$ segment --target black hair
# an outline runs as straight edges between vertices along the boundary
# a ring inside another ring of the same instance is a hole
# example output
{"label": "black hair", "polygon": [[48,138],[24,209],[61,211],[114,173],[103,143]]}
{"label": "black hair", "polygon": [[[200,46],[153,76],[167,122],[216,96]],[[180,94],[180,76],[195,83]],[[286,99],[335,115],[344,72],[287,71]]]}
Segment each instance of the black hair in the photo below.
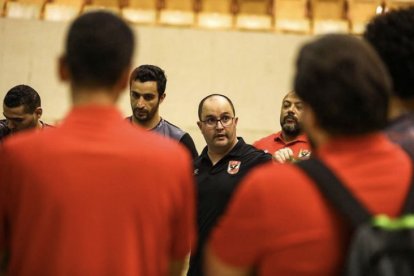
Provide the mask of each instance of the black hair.
{"label": "black hair", "polygon": [[165,73],[160,67],[153,65],[142,65],[134,69],[134,70],[131,74],[130,81],[130,85],[132,85],[132,82],[137,80],[140,82],[156,81],[157,85],[157,89],[159,96],[160,96],[165,93],[166,86],[167,80],[165,74]]}
{"label": "black hair", "polygon": [[131,30],[125,22],[115,15],[108,12],[97,11],[99,12],[89,12],[77,18],[72,24],[69,30],[66,42],[66,53],[65,57],[69,70],[71,76],[71,80],[74,86],[89,87],[93,88],[100,87],[112,87],[119,79],[123,71],[130,66],[134,48],[134,36]]}
{"label": "black hair", "polygon": [[10,89],[6,94],[4,99],[4,103],[7,107],[12,108],[18,107],[22,105],[24,106],[24,111],[27,113],[33,113],[36,109],[36,108],[41,106],[41,100],[39,95],[36,90],[31,87],[27,85],[17,85]]}
{"label": "black hair", "polygon": [[300,51],[296,64],[297,70],[294,82],[294,89],[300,98],[311,107],[319,124],[324,130],[333,135],[354,135],[368,133],[383,128],[386,124],[389,99],[392,87],[390,78],[385,67],[378,56],[369,44],[357,38],[346,35],[328,35],[306,44]]}
{"label": "black hair", "polygon": [[211,94],[202,99],[199,104],[198,109],[198,116],[200,121],[201,119],[201,115],[203,106],[205,101],[209,98],[216,96],[222,97],[226,99],[229,103],[232,109],[234,116],[235,114],[235,110],[234,106],[232,102],[227,96],[221,94],[217,94],[217,93],[215,94]]}
{"label": "black hair", "polygon": [[400,98],[405,99],[414,97],[414,13],[414,7],[409,7],[411,8],[394,10],[382,15],[375,17],[367,26],[363,36],[376,50],[388,68],[394,84],[394,93]]}

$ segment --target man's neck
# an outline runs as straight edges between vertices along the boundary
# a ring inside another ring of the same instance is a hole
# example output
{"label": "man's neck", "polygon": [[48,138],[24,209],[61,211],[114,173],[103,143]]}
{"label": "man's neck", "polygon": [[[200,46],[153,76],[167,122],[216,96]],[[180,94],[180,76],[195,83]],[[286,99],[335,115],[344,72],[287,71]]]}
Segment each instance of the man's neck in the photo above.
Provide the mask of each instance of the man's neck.
{"label": "man's neck", "polygon": [[209,158],[213,165],[213,166],[216,164],[230,152],[238,142],[238,141],[237,137],[230,147],[222,151],[218,150],[215,151],[210,149],[209,147],[207,153],[209,157]]}
{"label": "man's neck", "polygon": [[161,118],[158,113],[157,115],[156,113],[152,119],[146,122],[142,122],[137,120],[133,115],[132,117],[132,121],[133,123],[138,125],[142,127],[147,130],[151,130],[157,126],[161,120]]}
{"label": "man's neck", "polygon": [[287,143],[291,142],[297,139],[301,134],[299,134],[295,136],[286,134],[282,129],[282,131],[281,136],[284,142]]}
{"label": "man's neck", "polygon": [[39,120],[38,120],[35,128],[38,129],[42,129],[44,126],[44,124]]}
{"label": "man's neck", "polygon": [[120,92],[103,89],[74,89],[72,86],[72,94],[71,94],[73,106],[94,105],[106,106],[115,105]]}

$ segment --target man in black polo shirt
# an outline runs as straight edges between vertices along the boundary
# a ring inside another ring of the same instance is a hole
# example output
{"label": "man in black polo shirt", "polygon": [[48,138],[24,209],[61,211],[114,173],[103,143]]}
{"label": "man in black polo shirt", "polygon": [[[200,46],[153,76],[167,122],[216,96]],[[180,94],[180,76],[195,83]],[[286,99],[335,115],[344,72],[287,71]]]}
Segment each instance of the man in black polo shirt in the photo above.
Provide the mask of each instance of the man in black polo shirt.
{"label": "man in black polo shirt", "polygon": [[199,122],[197,122],[198,126],[202,133],[207,144],[201,154],[195,161],[195,169],[194,173],[197,181],[197,187],[198,205],[197,213],[198,235],[198,244],[190,259],[190,266],[188,275],[195,276],[203,275],[202,268],[202,255],[205,243],[213,227],[226,208],[233,192],[244,175],[251,169],[257,165],[267,162],[271,162],[272,156],[245,143],[241,137],[237,137],[236,130],[238,119],[235,115],[235,110],[233,104],[229,98],[223,95],[217,94],[213,94],[206,97],[200,102],[198,110]]}
{"label": "man in black polo shirt", "polygon": [[198,155],[194,142],[190,135],[164,119],[159,114],[159,106],[165,98],[166,94],[165,92],[167,80],[164,71],[159,67],[152,65],[141,65],[132,72],[130,79],[130,99],[132,111],[132,115],[126,119],[148,130],[154,131],[162,135],[178,141],[188,149],[193,159],[195,159]]}

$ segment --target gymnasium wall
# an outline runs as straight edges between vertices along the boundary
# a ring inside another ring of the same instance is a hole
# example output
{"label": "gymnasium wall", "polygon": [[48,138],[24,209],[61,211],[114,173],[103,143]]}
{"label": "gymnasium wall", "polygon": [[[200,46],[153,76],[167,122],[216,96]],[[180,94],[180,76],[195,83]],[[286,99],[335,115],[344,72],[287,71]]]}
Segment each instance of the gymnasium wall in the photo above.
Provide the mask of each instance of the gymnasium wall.
{"label": "gymnasium wall", "polygon": [[[138,38],[137,49],[134,61],[134,67],[143,64],[155,64],[165,69],[168,80],[165,101],[161,104],[160,111],[161,116],[190,133],[195,141],[198,151],[201,152],[205,144],[196,124],[198,103],[205,96],[212,93],[222,93],[231,98],[235,104],[236,114],[239,118],[238,135],[244,137],[247,142],[252,143],[256,140],[280,129],[279,120],[280,107],[283,96],[291,89],[295,56],[302,43],[308,40],[310,36],[252,32],[217,31],[183,28],[140,26],[132,26]],[[41,95],[44,112],[43,118],[44,122],[53,123],[60,121],[68,111],[70,106],[69,87],[59,81],[57,74],[57,60],[62,51],[68,23],[31,20],[0,18],[0,100],[11,87],[18,84],[27,84],[35,88]],[[125,116],[130,115],[129,95],[126,90],[118,106]]]}

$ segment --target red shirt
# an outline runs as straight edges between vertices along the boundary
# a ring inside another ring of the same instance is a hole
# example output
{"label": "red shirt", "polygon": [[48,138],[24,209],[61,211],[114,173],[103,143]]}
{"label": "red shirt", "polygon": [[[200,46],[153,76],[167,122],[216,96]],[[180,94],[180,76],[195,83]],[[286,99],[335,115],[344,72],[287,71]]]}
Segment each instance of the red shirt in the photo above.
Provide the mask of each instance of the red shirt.
{"label": "red shirt", "polygon": [[167,275],[171,260],[184,260],[194,236],[194,187],[191,162],[187,151],[173,141],[143,130],[124,121],[119,111],[112,107],[89,107],[75,107],[60,127],[47,129],[41,132],[21,133],[6,141],[0,153],[0,251],[7,249],[10,253],[8,275],[92,275],[138,275]]}
{"label": "red shirt", "polygon": [[294,140],[286,143],[283,139],[281,130],[278,133],[272,134],[257,141],[252,145],[257,148],[274,155],[275,152],[283,148],[288,148],[292,149],[293,153],[293,157],[297,159],[310,156],[310,146],[307,139],[306,135],[300,135]]}
{"label": "red shirt", "polygon": [[[217,229],[213,234],[211,244],[213,253],[221,260],[230,265],[242,267],[252,266],[258,268],[258,275],[272,276],[276,275],[293,276],[336,276],[340,274],[349,239],[349,227],[338,213],[322,195],[317,188],[303,172],[293,165],[270,164],[259,168],[249,175],[241,185]],[[340,139],[327,144],[317,151],[318,156],[327,164],[353,193],[374,213],[383,213],[394,216],[400,212],[408,190],[412,169],[409,157],[397,146],[388,141],[382,133],[363,137]]]}

